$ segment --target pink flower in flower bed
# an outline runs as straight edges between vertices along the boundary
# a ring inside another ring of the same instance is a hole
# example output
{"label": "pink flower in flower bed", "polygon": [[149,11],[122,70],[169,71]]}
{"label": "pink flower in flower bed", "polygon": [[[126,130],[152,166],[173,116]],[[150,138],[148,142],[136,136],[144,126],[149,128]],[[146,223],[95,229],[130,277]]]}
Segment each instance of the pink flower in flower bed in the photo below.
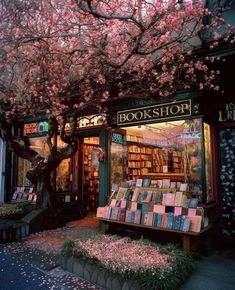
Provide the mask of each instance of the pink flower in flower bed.
{"label": "pink flower in flower bed", "polygon": [[106,266],[114,271],[119,270],[124,272],[129,270],[131,271],[140,272],[148,270],[152,270],[155,268],[159,268],[162,272],[171,270],[171,257],[166,254],[162,254],[157,247],[138,241],[132,241],[127,238],[122,238],[117,240],[117,238],[112,236],[103,235],[98,239],[75,240],[75,249],[74,254],[82,254],[90,258],[96,259]]}

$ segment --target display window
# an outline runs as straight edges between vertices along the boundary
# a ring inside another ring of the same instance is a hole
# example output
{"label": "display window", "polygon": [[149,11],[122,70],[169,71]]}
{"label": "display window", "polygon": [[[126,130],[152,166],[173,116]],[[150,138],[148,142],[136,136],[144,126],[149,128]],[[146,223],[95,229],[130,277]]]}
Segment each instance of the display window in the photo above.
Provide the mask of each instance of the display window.
{"label": "display window", "polygon": [[[70,170],[70,158],[69,158],[62,160],[62,161],[59,165],[56,170],[56,191],[59,192],[68,192],[70,188],[69,189],[70,184],[69,180]],[[58,135],[57,140],[57,148],[59,149],[67,146],[67,143],[64,143]]]}
{"label": "display window", "polygon": [[[27,186],[31,185],[30,181],[26,178],[26,174],[27,172],[31,167],[31,165],[29,161],[18,157],[18,174],[17,185],[20,186]],[[49,152],[49,149],[47,144],[46,137],[39,137],[37,138],[30,138],[30,148],[31,148],[37,152],[38,152],[39,155],[43,157],[47,157]]]}
{"label": "display window", "polygon": [[[209,125],[203,123],[201,118],[190,119],[158,123],[144,124],[119,128],[122,129],[122,134],[123,142],[118,142],[113,138],[111,146],[111,187],[120,186],[124,184],[122,182],[135,183],[139,180],[143,181],[146,180],[146,185],[153,187],[174,187],[180,191],[180,186],[185,185],[187,191],[193,195],[198,197],[199,201],[213,201],[213,197],[211,183],[211,162],[210,139],[210,130]],[[117,134],[117,130],[113,129],[113,134]]]}

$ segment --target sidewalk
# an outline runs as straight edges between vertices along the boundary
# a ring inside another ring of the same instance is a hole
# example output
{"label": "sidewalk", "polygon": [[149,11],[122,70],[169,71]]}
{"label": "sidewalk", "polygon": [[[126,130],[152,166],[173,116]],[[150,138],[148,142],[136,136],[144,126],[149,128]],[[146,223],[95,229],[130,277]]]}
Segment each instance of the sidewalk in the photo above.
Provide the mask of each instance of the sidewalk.
{"label": "sidewalk", "polygon": [[218,251],[207,257],[202,257],[200,261],[198,261],[198,266],[196,271],[192,273],[192,274],[181,289],[182,290],[235,290],[235,249],[233,250],[228,250]]}
{"label": "sidewalk", "polygon": [[[76,221],[66,224],[65,227],[32,235],[22,242],[8,244],[7,247],[9,251],[17,253],[22,256],[22,255],[31,263],[35,265],[40,269],[46,271],[58,271],[60,252],[63,242],[67,239],[73,239],[84,233],[91,234],[98,231],[98,220],[94,218],[84,218],[86,219]],[[194,262],[197,263],[197,269],[193,272],[184,285],[180,290],[235,290],[235,250],[220,251],[216,252],[206,257],[202,257],[197,261]]]}

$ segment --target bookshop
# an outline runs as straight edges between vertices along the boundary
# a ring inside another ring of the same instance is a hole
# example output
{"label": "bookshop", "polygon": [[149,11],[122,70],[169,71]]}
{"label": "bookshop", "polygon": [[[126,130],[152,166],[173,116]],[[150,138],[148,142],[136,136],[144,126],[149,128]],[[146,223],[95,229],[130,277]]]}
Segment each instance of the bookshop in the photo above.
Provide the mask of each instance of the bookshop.
{"label": "bookshop", "polygon": [[141,228],[145,228],[176,233],[183,237],[183,246],[188,251],[190,247],[190,236],[202,234],[211,227],[212,219],[209,208],[215,206],[212,181],[212,168],[210,127],[199,114],[194,113],[191,99],[182,100],[125,110],[116,111],[116,125],[112,129],[112,139],[110,151],[110,175],[111,193],[106,206],[100,206],[97,210],[97,216],[102,222],[104,226],[120,225]]}

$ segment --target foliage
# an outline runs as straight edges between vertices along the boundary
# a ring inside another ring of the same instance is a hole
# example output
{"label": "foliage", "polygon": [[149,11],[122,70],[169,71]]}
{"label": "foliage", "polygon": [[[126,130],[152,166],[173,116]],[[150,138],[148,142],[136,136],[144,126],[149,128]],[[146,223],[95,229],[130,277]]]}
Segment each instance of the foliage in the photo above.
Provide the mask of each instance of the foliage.
{"label": "foliage", "polygon": [[80,238],[74,241],[75,245],[73,251],[74,255],[84,259],[84,258],[100,264],[111,271],[120,275],[124,278],[130,280],[135,280],[139,285],[148,289],[178,289],[185,279],[193,269],[193,265],[194,263],[191,254],[187,253],[173,245],[161,246],[147,240],[131,240],[128,238],[123,238],[118,236],[100,235],[95,235],[93,236]]}
{"label": "foliage", "polygon": [[4,204],[0,205],[0,217],[4,217],[4,218],[17,216],[25,214],[31,211],[33,207],[33,205],[32,205],[25,201],[26,202],[21,202],[14,204]]}
{"label": "foliage", "polygon": [[71,240],[65,240],[62,246],[61,253],[64,256],[68,256],[66,257],[72,256],[73,252],[73,247],[74,249],[75,243]]}
{"label": "foliage", "polygon": [[[215,80],[218,72],[209,68],[208,62],[214,61],[215,57],[197,56],[192,53],[194,49],[199,47],[205,42],[200,36],[210,28],[211,42],[209,47],[213,48],[222,39],[229,40],[233,32],[232,27],[224,23],[222,18],[216,18],[204,7],[201,0],[150,0],[107,0],[55,0],[51,1],[45,0],[38,1],[34,0],[1,0],[0,5],[0,135],[6,142],[9,149],[30,162],[32,167],[27,173],[27,177],[35,187],[37,195],[37,205],[44,207],[52,206],[52,188],[50,182],[50,175],[59,165],[61,161],[74,155],[78,146],[75,131],[80,110],[88,108],[94,112],[107,110],[108,103],[114,100],[132,97],[150,98],[167,97],[179,88],[184,89],[193,88],[218,90]],[[27,116],[45,114],[50,120],[47,142],[49,150],[48,156],[41,156],[30,145],[30,140],[24,135],[23,124]],[[62,148],[56,148],[52,138],[58,133],[60,127],[60,138],[66,145]],[[19,130],[17,138],[12,135],[12,126]],[[69,123],[71,130],[69,134],[65,129]],[[204,20],[209,17],[210,23]]]}

